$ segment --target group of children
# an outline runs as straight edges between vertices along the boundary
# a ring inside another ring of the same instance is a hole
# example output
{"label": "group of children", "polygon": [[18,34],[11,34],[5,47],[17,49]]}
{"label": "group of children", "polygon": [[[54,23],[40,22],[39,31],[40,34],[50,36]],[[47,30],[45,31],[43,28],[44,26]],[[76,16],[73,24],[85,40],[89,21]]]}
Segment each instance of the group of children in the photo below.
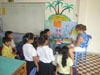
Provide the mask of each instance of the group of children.
{"label": "group of children", "polygon": [[2,42],[3,40],[3,44],[2,55],[3,56],[10,58],[14,58],[19,59],[19,55],[15,54],[17,53],[16,46],[13,39],[14,39],[13,32],[12,31],[9,31],[5,32],[5,37],[4,35]]}
{"label": "group of children", "polygon": [[[24,57],[26,62],[27,62],[27,75],[29,75],[29,74],[35,66],[37,68],[37,72],[36,75],[74,75],[73,69],[74,61],[74,53],[72,53],[78,51],[82,51],[86,50],[84,48],[84,43],[85,45],[87,40],[85,29],[86,31],[86,26],[81,24],[80,24],[76,26],[76,28],[78,35],[77,40],[75,41],[72,39],[71,39],[73,44],[71,45],[69,45],[61,47],[57,47],[56,49],[58,52],[57,58],[55,58],[53,51],[53,49],[49,46],[50,40],[50,30],[48,29],[45,30],[40,32],[40,34],[39,38],[38,38],[34,40],[34,34],[32,33],[26,33],[23,37],[23,44],[22,48]],[[19,55],[15,54],[17,53],[16,47],[13,40],[14,39],[13,32],[9,31],[8,31],[5,33],[5,37],[3,39],[4,46],[2,50],[2,56],[3,56],[11,58],[15,58],[19,59],[20,58]],[[56,59],[56,69],[54,72],[54,68],[53,63]],[[35,47],[33,44],[35,41]],[[13,51],[14,50],[16,51]]]}

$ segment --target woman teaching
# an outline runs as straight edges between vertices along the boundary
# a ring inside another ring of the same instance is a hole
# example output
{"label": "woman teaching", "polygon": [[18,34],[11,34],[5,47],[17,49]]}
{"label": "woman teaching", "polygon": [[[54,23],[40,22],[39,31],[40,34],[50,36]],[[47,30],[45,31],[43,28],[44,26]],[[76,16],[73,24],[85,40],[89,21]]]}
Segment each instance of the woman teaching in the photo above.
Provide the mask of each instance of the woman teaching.
{"label": "woman teaching", "polygon": [[69,53],[71,58],[72,58],[74,64],[74,52],[75,52],[79,51],[77,52],[81,51],[85,51],[85,45],[87,44],[88,38],[87,40],[87,35],[85,31],[86,31],[86,26],[82,24],[78,24],[76,27],[76,30],[78,34],[76,41],[75,42],[72,38],[71,41],[72,39],[72,44],[67,46],[69,49]]}

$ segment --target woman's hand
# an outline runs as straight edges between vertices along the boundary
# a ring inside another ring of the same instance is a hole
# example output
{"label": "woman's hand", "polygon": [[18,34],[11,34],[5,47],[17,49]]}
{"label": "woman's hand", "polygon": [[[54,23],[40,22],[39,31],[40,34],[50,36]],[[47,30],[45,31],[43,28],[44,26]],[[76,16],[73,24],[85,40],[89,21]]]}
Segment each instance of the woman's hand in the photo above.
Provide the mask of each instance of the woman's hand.
{"label": "woman's hand", "polygon": [[76,44],[76,43],[73,38],[70,39],[75,46]]}
{"label": "woman's hand", "polygon": [[73,43],[74,39],[73,38],[70,39]]}

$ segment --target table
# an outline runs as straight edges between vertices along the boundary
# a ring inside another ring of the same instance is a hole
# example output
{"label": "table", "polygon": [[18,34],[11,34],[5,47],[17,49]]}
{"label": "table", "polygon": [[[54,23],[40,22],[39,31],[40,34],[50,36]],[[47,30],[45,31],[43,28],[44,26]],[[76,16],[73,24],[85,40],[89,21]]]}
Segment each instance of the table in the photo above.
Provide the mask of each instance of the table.
{"label": "table", "polygon": [[27,75],[26,68],[26,62],[21,60],[14,59],[8,58],[1,56],[0,57],[0,75]]}

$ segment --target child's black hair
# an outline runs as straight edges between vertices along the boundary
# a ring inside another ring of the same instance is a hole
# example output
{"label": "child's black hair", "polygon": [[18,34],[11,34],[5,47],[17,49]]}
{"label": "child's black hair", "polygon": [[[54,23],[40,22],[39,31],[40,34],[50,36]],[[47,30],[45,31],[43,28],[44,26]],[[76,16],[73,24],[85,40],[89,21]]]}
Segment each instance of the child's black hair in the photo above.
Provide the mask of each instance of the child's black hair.
{"label": "child's black hair", "polygon": [[5,33],[5,37],[7,37],[14,32],[11,31],[6,31]]}
{"label": "child's black hair", "polygon": [[41,31],[40,34],[40,36],[45,35],[46,35],[46,32],[45,31]]}
{"label": "child's black hair", "polygon": [[44,44],[47,39],[48,41],[48,36],[47,35],[43,35],[38,38],[38,42],[41,46],[42,45]]}
{"label": "child's black hair", "polygon": [[34,42],[31,44],[33,45],[36,50],[38,46],[38,37],[34,37]]}
{"label": "child's black hair", "polygon": [[11,41],[11,39],[7,37],[3,37],[2,42],[3,40],[3,43]]}
{"label": "child's black hair", "polygon": [[68,47],[64,46],[63,46],[61,50],[63,50],[61,52],[63,56],[62,57],[62,65],[64,68],[67,64],[65,63],[67,63],[68,53]]}
{"label": "child's black hair", "polygon": [[51,30],[48,29],[43,30],[45,31],[46,34],[47,32]]}
{"label": "child's black hair", "polygon": [[58,46],[54,49],[59,53],[57,54],[61,54],[61,47],[59,46]]}
{"label": "child's black hair", "polygon": [[32,33],[26,33],[23,37],[23,44],[27,43],[28,40],[30,40],[34,39],[34,34]]}

